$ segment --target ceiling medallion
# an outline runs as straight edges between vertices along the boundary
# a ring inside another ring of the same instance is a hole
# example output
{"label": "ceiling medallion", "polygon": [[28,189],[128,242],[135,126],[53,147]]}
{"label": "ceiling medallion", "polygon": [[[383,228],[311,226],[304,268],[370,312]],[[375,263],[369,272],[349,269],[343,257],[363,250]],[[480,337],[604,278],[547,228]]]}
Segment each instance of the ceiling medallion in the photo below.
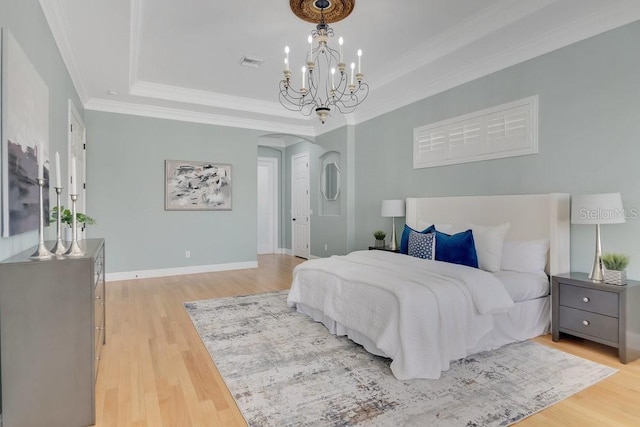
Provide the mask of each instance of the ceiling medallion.
{"label": "ceiling medallion", "polygon": [[354,8],[355,0],[326,0],[322,1],[312,0],[290,0],[290,8],[297,17],[307,22],[316,23],[320,22],[323,14],[326,23],[332,23],[340,21],[350,15]]}
{"label": "ceiling medallion", "polygon": [[[280,81],[279,101],[286,108],[292,111],[298,111],[307,116],[315,112],[323,124],[333,110],[345,114],[352,113],[360,103],[365,100],[369,92],[369,85],[363,81],[364,76],[361,67],[362,50],[357,49],[357,73],[355,61],[351,63],[349,72],[343,56],[343,37],[338,38],[339,50],[331,48],[328,43],[334,32],[327,22],[334,22],[347,17],[353,8],[355,0],[296,0],[290,0],[291,8],[298,17],[311,22],[319,22],[308,37],[308,50],[300,56],[304,56],[299,89],[292,77],[289,58],[290,46],[285,46],[284,79]],[[297,11],[309,11],[313,9],[318,12],[316,21],[312,21],[310,15],[301,16]],[[336,12],[337,19],[329,21],[325,12],[331,8]],[[346,3],[347,9],[335,6],[345,6]],[[314,38],[317,44],[314,48]]]}

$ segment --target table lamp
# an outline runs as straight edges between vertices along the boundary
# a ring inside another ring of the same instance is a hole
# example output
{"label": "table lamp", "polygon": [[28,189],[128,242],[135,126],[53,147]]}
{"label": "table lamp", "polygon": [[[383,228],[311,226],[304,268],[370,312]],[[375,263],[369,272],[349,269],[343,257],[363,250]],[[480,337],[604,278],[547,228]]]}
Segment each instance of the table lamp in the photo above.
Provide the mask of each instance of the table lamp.
{"label": "table lamp", "polygon": [[392,232],[390,244],[389,248],[392,250],[397,250],[398,246],[396,234],[395,221],[395,217],[401,217],[405,216],[405,200],[383,200],[382,202],[381,217],[392,217]]}
{"label": "table lamp", "polygon": [[603,268],[601,257],[602,253],[601,248],[600,224],[616,224],[625,222],[625,216],[620,193],[607,193],[601,194],[580,195],[572,196],[571,219],[571,223],[576,224],[590,224],[596,226],[596,241],[594,261],[592,269],[589,278],[595,281],[602,281],[604,277]]}

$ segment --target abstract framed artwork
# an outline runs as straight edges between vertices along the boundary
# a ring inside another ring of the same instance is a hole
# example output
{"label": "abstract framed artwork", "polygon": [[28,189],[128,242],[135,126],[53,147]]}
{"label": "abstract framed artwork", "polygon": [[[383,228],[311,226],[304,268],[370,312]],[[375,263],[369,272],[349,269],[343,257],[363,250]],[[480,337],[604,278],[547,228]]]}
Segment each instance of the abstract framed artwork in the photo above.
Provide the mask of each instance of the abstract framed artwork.
{"label": "abstract framed artwork", "polygon": [[7,237],[33,230],[39,229],[39,215],[38,160],[42,161],[45,184],[43,191],[44,218],[49,218],[49,178],[50,164],[48,159],[49,145],[49,90],[31,62],[10,32],[4,27],[2,31],[1,92],[1,123],[2,131],[1,140],[2,162],[2,236]]}
{"label": "abstract framed artwork", "polygon": [[232,165],[212,162],[165,160],[165,210],[232,210]]}

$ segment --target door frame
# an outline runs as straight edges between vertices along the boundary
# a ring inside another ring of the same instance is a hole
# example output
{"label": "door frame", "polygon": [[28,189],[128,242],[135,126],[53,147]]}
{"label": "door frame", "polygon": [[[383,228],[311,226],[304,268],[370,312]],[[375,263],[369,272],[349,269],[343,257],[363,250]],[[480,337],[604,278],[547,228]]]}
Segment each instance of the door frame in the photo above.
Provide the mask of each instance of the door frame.
{"label": "door frame", "polygon": [[[74,151],[73,144],[74,139],[72,129],[72,125],[75,120],[82,128],[81,138],[83,158],[81,171],[76,170],[76,174],[80,174],[83,178],[83,182],[76,182],[76,188],[79,194],[78,198],[79,202],[76,206],[77,212],[81,212],[86,214],[86,193],[87,195],[86,186],[86,126],[77,109],[71,99],[68,100],[68,118],[67,133],[68,137],[67,152],[67,178],[66,182],[71,190],[71,164]],[[78,227],[78,239],[85,238],[85,227],[81,223]],[[71,206],[70,196],[67,201],[67,206]]]}
{"label": "door frame", "polygon": [[291,231],[291,250],[293,255],[295,256],[295,228],[293,225],[293,212],[295,185],[295,175],[294,164],[296,159],[303,157],[307,157],[308,171],[308,195],[307,199],[308,203],[307,210],[308,214],[307,227],[307,241],[308,245],[307,252],[307,259],[311,259],[311,243],[310,239],[311,221],[311,194],[310,153],[307,151],[291,155],[291,180],[290,184],[291,188],[290,207],[290,224],[289,224]]}
{"label": "door frame", "polygon": [[279,185],[279,176],[278,172],[279,168],[279,162],[277,157],[258,157],[257,166],[266,166],[269,171],[269,184],[271,196],[271,207],[270,212],[272,219],[271,223],[272,243],[272,253],[280,253],[280,246],[279,223],[280,222],[278,205],[279,195],[278,189]]}

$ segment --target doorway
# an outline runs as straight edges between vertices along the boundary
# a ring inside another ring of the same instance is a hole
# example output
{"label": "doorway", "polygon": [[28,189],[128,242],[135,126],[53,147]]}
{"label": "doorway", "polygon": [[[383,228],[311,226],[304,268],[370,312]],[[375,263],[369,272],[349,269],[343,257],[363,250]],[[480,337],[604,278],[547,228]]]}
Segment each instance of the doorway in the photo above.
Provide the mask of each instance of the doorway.
{"label": "doorway", "polygon": [[309,152],[297,154],[292,156],[292,174],[291,207],[292,224],[291,228],[292,232],[292,251],[294,256],[309,259],[310,255],[310,196],[309,192],[310,186],[309,159]]}
{"label": "doorway", "polygon": [[279,245],[278,208],[278,159],[269,157],[258,157],[257,186],[257,192],[258,196],[257,205],[257,254],[263,254],[274,253],[278,252]]}
{"label": "doorway", "polygon": [[[71,189],[71,175],[75,172],[76,176],[72,177],[76,180],[76,186],[78,197],[76,204],[76,212],[86,213],[86,128],[84,123],[72,101],[69,99],[68,104],[68,165],[67,183]],[[78,239],[85,239],[85,227],[82,223],[82,227],[78,227]],[[72,159],[75,158],[76,166],[76,171],[72,171]],[[71,207],[70,197],[66,206]]]}

